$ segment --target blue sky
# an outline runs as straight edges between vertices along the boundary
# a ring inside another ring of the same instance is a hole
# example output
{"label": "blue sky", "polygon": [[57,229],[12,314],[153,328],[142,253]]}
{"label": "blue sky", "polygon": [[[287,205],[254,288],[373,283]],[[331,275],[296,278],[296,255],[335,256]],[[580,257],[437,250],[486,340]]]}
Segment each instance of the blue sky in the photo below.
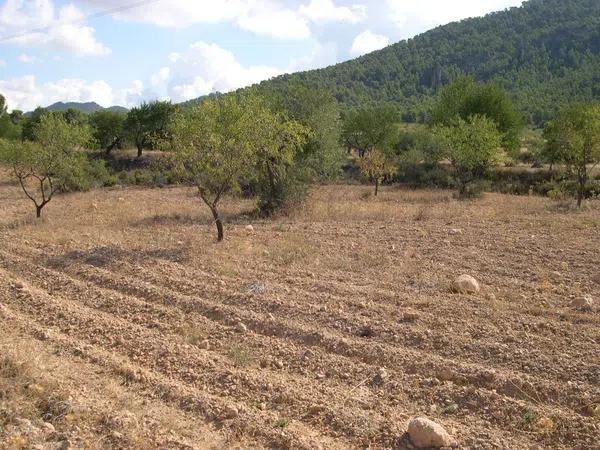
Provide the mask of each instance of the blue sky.
{"label": "blue sky", "polygon": [[0,4],[0,91],[7,99],[9,109],[29,110],[59,101],[95,101],[104,106],[115,104],[133,106],[144,100],[167,98],[178,102],[216,91],[227,91],[284,73],[321,67],[350,59],[415,35],[438,25],[519,5],[523,0],[215,0],[2,0]]}

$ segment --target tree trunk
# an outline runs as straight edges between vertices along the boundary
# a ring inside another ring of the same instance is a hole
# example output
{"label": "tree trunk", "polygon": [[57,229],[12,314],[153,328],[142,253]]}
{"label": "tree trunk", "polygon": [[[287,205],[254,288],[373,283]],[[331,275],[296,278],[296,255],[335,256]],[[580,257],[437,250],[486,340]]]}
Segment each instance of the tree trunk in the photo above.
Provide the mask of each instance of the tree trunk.
{"label": "tree trunk", "polygon": [[582,203],[585,196],[585,189],[587,182],[587,171],[585,166],[584,165],[583,171],[580,172],[578,177],[579,179],[579,186],[577,196],[577,208],[581,208]]}
{"label": "tree trunk", "polygon": [[210,207],[217,229],[217,241],[220,242],[224,239],[224,234],[223,223],[217,210],[216,207]]}
{"label": "tree trunk", "polygon": [[140,158],[141,158],[143,150],[143,146],[139,144],[137,146],[137,157]]}
{"label": "tree trunk", "polygon": [[36,204],[36,216],[37,218],[41,218],[41,214],[43,206],[44,205],[38,206]]}
{"label": "tree trunk", "polygon": [[376,178],[375,183],[375,196],[379,195],[378,194],[380,181],[379,178]]}

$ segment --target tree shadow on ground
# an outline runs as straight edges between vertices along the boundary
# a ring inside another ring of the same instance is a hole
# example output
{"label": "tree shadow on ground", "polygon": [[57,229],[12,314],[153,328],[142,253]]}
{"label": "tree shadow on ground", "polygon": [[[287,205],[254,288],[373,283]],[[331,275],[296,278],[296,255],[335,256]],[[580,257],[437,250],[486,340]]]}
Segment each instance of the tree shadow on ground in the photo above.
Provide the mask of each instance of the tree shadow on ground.
{"label": "tree shadow on ground", "polygon": [[185,262],[188,258],[188,249],[182,245],[175,248],[162,248],[147,250],[125,249],[110,245],[108,246],[101,246],[86,250],[74,250],[62,255],[50,257],[46,261],[48,266],[56,268],[64,268],[74,264],[86,264],[95,267],[106,268],[124,261],[131,262],[140,263],[158,259],[179,263]]}
{"label": "tree shadow on ground", "polygon": [[[147,217],[140,220],[135,220],[129,223],[129,226],[134,227],[166,226],[181,225],[187,226],[196,225],[214,225],[214,219],[206,214],[202,216],[189,214],[172,213],[170,214],[158,214]],[[247,210],[235,213],[221,213],[222,220],[226,223],[235,224],[245,223],[249,220],[257,217],[257,212],[253,210]]]}

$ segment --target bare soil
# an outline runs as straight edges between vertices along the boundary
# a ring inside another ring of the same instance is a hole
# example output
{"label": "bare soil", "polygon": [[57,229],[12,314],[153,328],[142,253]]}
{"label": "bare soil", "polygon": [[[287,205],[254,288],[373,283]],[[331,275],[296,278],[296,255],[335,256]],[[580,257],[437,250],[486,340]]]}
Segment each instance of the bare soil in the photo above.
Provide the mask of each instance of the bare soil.
{"label": "bare soil", "polygon": [[[541,198],[490,194],[470,202],[455,201],[450,192],[385,188],[378,198],[369,197],[370,186],[323,186],[314,188],[307,205],[290,217],[267,221],[250,220],[251,200],[227,199],[223,209],[227,219],[225,242],[216,244],[214,224],[191,188],[115,189],[59,196],[48,205],[40,222],[16,186],[1,178],[0,189],[0,343],[38,368],[36,377],[51,382],[70,399],[73,410],[86,413],[49,417],[58,432],[44,439],[28,436],[16,412],[2,414],[5,425],[0,438],[22,448],[68,448],[175,448],[412,449],[405,433],[409,419],[424,415],[443,425],[464,449],[599,449],[600,427],[600,205],[591,201],[581,213]],[[452,280],[463,273],[473,275],[482,285],[481,293],[470,295],[452,293]],[[579,310],[570,303],[585,294],[597,300],[592,310]]]}

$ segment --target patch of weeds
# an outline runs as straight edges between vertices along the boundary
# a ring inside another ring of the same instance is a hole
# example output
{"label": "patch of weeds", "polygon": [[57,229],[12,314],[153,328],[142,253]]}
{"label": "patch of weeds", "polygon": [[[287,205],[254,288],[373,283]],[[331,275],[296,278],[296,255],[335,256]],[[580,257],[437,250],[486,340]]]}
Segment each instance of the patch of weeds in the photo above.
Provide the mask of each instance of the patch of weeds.
{"label": "patch of weeds", "polygon": [[176,329],[177,333],[181,335],[187,343],[192,345],[196,345],[206,339],[206,336],[203,330],[199,329],[198,327],[193,324],[189,323],[185,323]]}
{"label": "patch of weeds", "polygon": [[290,420],[285,418],[280,418],[275,422],[274,427],[284,429],[290,424]]}
{"label": "patch of weeds", "polygon": [[233,360],[234,366],[238,368],[242,368],[247,367],[253,364],[255,360],[255,356],[251,352],[246,349],[242,347],[233,347],[229,353],[229,357]]}

